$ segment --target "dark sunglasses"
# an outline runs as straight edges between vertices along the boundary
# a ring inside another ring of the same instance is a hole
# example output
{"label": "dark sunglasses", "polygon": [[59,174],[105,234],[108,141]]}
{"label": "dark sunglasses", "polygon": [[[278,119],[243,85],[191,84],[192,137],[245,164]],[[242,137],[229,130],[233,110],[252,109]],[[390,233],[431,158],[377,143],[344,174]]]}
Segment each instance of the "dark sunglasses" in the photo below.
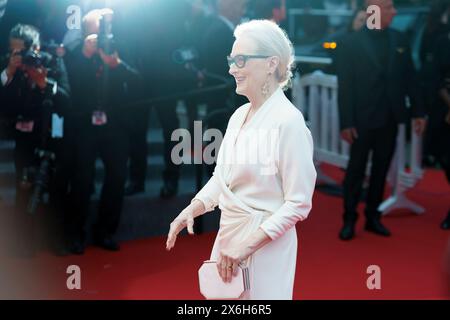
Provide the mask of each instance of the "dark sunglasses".
{"label": "dark sunglasses", "polygon": [[228,65],[231,67],[233,63],[234,64],[239,68],[244,68],[247,61],[247,60],[252,59],[263,59],[268,58],[271,56],[261,55],[237,55],[234,57],[227,56]]}

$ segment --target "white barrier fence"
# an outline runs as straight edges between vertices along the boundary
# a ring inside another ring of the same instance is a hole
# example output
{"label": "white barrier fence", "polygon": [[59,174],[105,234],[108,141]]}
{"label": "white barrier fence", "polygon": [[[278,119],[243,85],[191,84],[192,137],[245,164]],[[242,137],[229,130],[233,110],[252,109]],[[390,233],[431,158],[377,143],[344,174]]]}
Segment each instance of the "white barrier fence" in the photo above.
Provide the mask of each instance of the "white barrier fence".
{"label": "white barrier fence", "polygon": [[[297,76],[294,80],[293,91],[293,102],[304,114],[314,139],[314,159],[318,175],[318,181],[330,184],[338,184],[333,179],[325,175],[319,168],[322,163],[330,164],[345,169],[349,159],[350,145],[340,138],[340,134],[337,97],[338,83],[336,75],[329,75],[318,71],[301,77]],[[408,209],[417,214],[423,213],[424,209],[406,197],[406,191],[414,187],[421,178],[423,173],[421,166],[421,149],[422,139],[412,130],[410,144],[406,138],[406,128],[405,124],[400,124],[397,139],[397,144],[395,154],[391,164],[387,180],[392,187],[392,194],[380,205],[379,210],[386,214],[396,209]],[[369,156],[369,163],[367,167],[366,175],[369,175],[371,166],[371,156]],[[407,155],[407,147],[410,147],[410,151]],[[410,170],[406,169],[409,164]]]}

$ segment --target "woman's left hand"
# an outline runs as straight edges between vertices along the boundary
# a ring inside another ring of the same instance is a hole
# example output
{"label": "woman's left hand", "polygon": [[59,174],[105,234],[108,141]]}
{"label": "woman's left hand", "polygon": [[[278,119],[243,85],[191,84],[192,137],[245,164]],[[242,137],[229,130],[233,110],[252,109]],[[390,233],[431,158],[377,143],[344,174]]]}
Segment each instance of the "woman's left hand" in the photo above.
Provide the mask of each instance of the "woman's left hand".
{"label": "woman's left hand", "polygon": [[217,263],[218,272],[224,282],[231,282],[232,278],[237,275],[238,271],[238,267],[240,263],[248,258],[252,254],[246,249],[247,247],[243,245],[243,246],[236,247],[227,249],[223,249],[220,253]]}

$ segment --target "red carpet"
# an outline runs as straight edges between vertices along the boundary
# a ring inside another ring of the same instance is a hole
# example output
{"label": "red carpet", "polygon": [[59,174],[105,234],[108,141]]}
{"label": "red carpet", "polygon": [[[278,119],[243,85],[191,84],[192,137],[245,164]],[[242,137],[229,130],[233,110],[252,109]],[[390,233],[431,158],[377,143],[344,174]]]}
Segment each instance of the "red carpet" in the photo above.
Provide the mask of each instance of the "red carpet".
{"label": "red carpet", "polygon": [[[363,231],[364,217],[359,218],[356,238],[349,242],[341,242],[337,236],[341,223],[341,199],[316,192],[310,217],[304,222],[297,225],[299,240],[299,249],[294,299],[448,299],[449,286],[444,270],[444,254],[448,246],[450,232],[441,230],[439,225],[450,205],[450,190],[442,172],[429,170],[416,188],[409,193],[410,198],[428,209],[424,215],[417,216],[407,212],[398,211],[384,218],[384,222],[394,235],[389,238],[383,238]],[[179,238],[174,250],[169,253],[164,249],[165,237],[161,237],[127,242],[122,244],[122,250],[118,253],[111,253],[95,248],[89,248],[83,257],[57,258],[44,253],[30,262],[18,260],[9,265],[23,284],[32,282],[36,290],[27,292],[28,297],[78,299],[201,299],[197,281],[197,270],[203,260],[209,257],[215,234],[207,234],[193,237],[183,236]],[[81,290],[69,291],[66,287],[66,267],[73,264],[79,265],[81,269]],[[367,276],[366,270],[369,265],[378,265],[381,269],[381,290],[369,290],[366,285]],[[328,167],[325,171],[338,179],[342,177],[342,172]],[[20,276],[33,268],[35,277]],[[172,216],[176,213],[166,212]]]}

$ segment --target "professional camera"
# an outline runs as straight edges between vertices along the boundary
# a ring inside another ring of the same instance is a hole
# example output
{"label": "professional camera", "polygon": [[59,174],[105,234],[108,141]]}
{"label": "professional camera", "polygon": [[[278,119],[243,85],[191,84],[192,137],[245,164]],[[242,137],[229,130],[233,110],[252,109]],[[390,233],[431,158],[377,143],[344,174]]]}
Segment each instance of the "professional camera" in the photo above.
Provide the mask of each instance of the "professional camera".
{"label": "professional camera", "polygon": [[34,68],[38,68],[42,67],[44,63],[42,55],[38,52],[31,49],[27,50],[24,50],[18,53],[18,54],[22,56],[22,63],[26,66]]}
{"label": "professional camera", "polygon": [[112,21],[108,20],[105,16],[102,16],[100,20],[100,24],[98,38],[98,47],[103,50],[105,54],[110,55],[112,55],[115,51],[116,53],[116,47],[113,33],[112,32]]}

